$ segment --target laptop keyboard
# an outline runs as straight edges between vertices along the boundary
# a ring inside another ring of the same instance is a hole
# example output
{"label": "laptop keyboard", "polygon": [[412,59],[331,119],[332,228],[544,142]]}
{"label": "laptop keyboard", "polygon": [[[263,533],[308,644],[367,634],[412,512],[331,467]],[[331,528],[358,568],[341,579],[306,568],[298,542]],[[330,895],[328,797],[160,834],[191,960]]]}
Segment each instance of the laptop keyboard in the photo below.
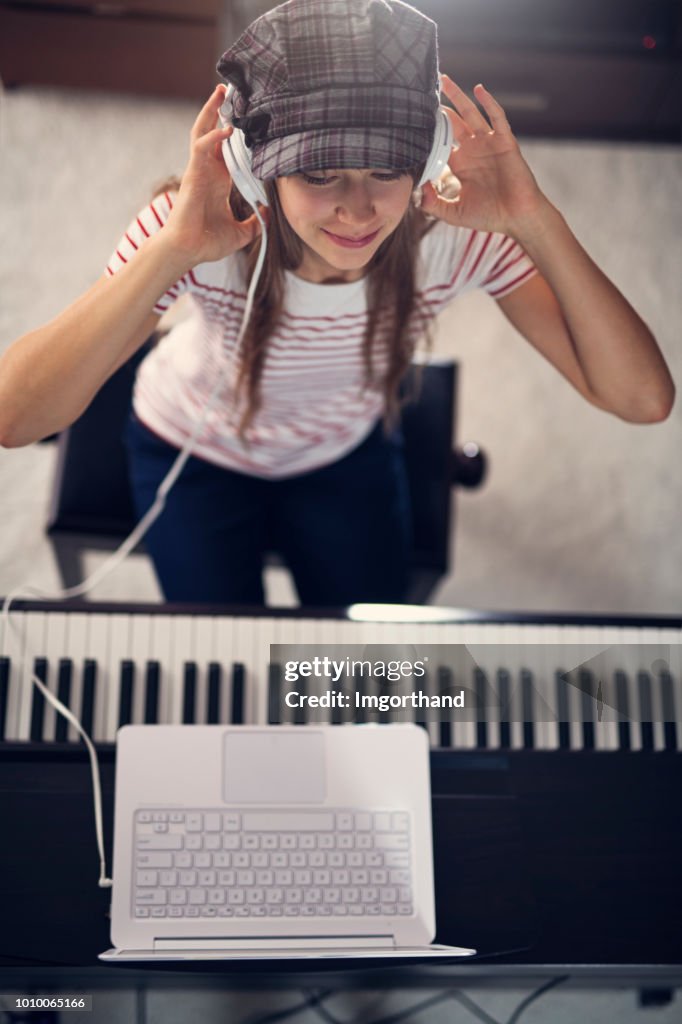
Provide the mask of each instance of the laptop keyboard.
{"label": "laptop keyboard", "polygon": [[382,916],[411,915],[413,911],[410,859],[410,820],[407,812],[343,809],[317,811],[196,809],[190,810],[137,810],[134,823],[135,869],[132,906],[134,918],[188,918],[207,917],[242,918]]}

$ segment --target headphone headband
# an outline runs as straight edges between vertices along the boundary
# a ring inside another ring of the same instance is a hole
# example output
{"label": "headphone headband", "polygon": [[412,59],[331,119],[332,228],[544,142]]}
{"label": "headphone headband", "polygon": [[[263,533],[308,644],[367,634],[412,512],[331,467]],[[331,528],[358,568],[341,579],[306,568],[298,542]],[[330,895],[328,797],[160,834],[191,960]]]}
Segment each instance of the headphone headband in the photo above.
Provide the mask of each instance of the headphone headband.
{"label": "headphone headband", "polygon": [[[244,198],[253,208],[257,202],[267,207],[268,203],[262,180],[253,175],[251,161],[251,152],[246,144],[245,134],[235,126],[232,135],[222,143],[222,153],[233,183]],[[452,126],[444,108],[440,107],[436,116],[433,144],[422,175],[417,185],[420,186],[439,177],[447,164],[453,144]],[[224,127],[233,124],[233,103],[234,85],[230,84],[219,112],[220,121]]]}

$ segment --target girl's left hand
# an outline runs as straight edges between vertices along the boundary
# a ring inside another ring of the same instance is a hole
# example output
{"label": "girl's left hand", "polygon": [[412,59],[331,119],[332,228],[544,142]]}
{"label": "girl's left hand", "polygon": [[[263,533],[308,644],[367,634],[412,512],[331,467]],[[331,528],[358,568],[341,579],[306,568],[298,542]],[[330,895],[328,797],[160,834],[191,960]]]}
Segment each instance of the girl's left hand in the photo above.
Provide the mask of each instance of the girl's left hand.
{"label": "girl's left hand", "polygon": [[455,144],[448,162],[451,170],[461,184],[461,190],[455,199],[447,199],[438,195],[432,183],[423,186],[422,210],[450,224],[516,236],[520,235],[537,223],[546,200],[520,151],[502,107],[481,84],[475,86],[474,95],[489,118],[489,123],[474,102],[447,75],[441,75],[442,90],[456,109],[444,107],[452,125]]}

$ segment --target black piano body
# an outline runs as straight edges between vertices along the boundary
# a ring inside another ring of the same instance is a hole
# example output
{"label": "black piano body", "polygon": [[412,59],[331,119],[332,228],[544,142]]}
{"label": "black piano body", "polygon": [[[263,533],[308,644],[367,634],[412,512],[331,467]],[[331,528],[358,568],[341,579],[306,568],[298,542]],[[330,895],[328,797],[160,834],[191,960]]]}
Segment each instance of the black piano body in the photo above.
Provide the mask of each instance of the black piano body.
{"label": "black piano body", "polygon": [[[92,814],[92,786],[83,743],[9,738],[0,744],[0,815],[5,839],[0,847],[0,899],[3,921],[0,955],[2,987],[23,990],[29,984],[64,989],[78,977],[93,987],[179,985],[252,987],[256,984],[372,987],[534,983],[563,974],[579,985],[635,987],[652,991],[669,991],[682,983],[682,942],[678,935],[682,909],[682,834],[681,821],[682,765],[678,736],[660,729],[656,746],[641,734],[632,749],[506,746],[482,748],[435,747],[431,755],[438,942],[474,945],[482,955],[467,963],[376,968],[365,964],[346,965],[339,971],[322,961],[264,969],[259,964],[196,965],[132,969],[104,966],[95,957],[109,945],[108,891],[97,889],[97,861]],[[490,615],[461,612],[458,621],[551,626],[641,629],[647,641],[680,636],[681,620]],[[107,847],[110,865],[115,744],[99,741]],[[55,605],[24,603],[17,610],[56,613]],[[121,606],[87,606],[89,614],[121,614]],[[130,606],[126,615],[155,614],[147,607]],[[72,614],[84,614],[84,605],[76,605]]]}

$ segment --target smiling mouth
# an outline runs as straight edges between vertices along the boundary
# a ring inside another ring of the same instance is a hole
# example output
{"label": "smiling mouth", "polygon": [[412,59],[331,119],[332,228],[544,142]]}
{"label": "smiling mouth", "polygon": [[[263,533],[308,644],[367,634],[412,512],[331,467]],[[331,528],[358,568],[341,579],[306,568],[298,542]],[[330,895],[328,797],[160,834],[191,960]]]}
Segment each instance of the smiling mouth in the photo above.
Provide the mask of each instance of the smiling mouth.
{"label": "smiling mouth", "polygon": [[325,229],[321,230],[333,241],[340,246],[352,248],[360,248],[372,242],[378,234],[380,229],[377,229],[373,232],[364,236],[355,237],[339,236]]}

